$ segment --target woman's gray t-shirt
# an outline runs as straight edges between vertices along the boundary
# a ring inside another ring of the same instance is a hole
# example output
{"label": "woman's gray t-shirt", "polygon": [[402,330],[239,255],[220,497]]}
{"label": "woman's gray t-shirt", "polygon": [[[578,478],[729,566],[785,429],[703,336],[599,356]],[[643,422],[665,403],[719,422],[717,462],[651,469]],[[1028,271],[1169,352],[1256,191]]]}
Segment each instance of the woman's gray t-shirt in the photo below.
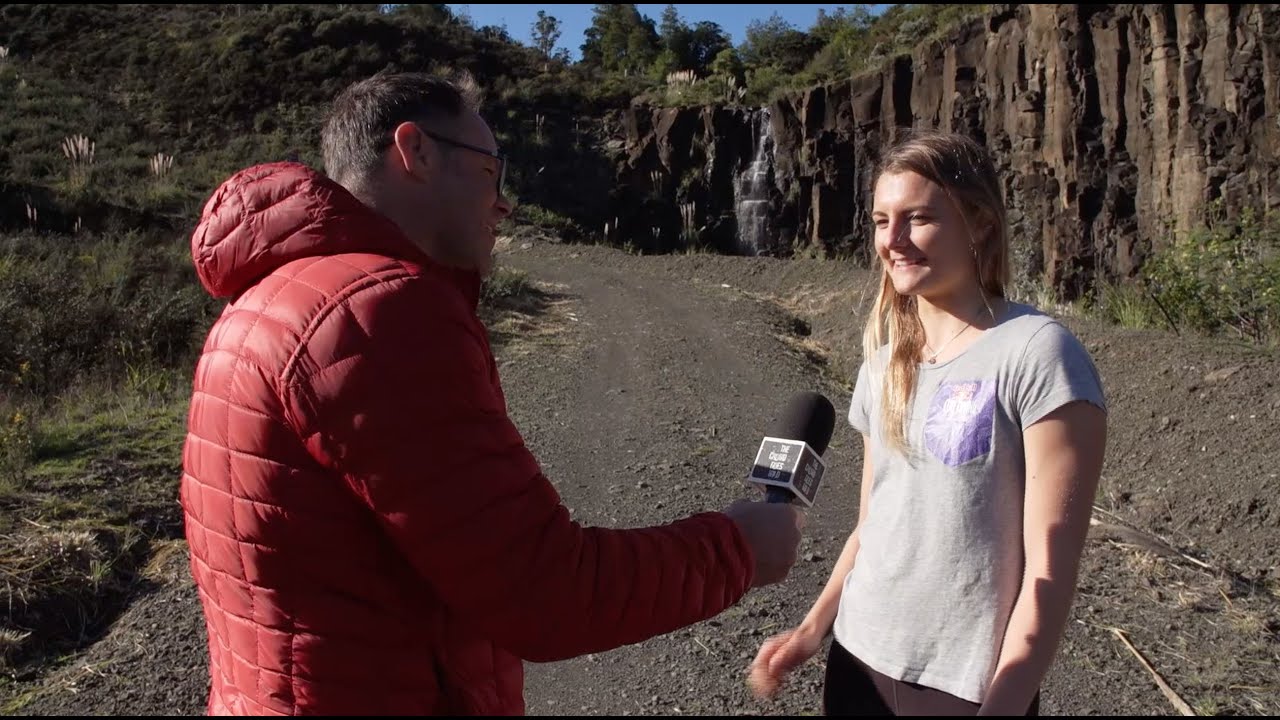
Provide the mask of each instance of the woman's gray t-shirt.
{"label": "woman's gray t-shirt", "polygon": [[[865,524],[860,529],[860,548],[852,571],[846,576],[833,634],[844,647],[876,671],[902,681],[924,685],[981,704],[997,665],[1007,622],[1020,589],[1023,570],[1022,521],[1025,475],[1023,430],[1065,404],[1079,399],[1106,408],[1100,377],[1086,349],[1061,323],[1029,306],[1009,302],[1006,316],[955,359],[935,365],[921,364],[907,437],[913,459],[888,449],[879,422],[880,373],[862,364],[849,410],[850,425],[870,438],[874,477]],[[877,367],[886,367],[888,347],[881,349]]]}

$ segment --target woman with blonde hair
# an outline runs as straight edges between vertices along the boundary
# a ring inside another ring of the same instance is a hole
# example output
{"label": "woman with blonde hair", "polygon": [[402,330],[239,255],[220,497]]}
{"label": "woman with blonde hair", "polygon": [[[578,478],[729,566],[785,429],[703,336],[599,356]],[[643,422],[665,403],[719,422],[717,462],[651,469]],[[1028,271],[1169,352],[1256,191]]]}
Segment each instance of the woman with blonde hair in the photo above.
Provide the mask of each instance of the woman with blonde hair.
{"label": "woman with blonde hair", "polygon": [[766,640],[750,668],[750,683],[759,697],[774,695],[789,672],[816,654],[829,634],[834,636],[827,663],[823,701],[826,714],[1038,715],[1039,688],[1055,656],[1069,613],[1106,444],[1106,405],[1101,382],[1089,353],[1067,328],[1039,310],[1007,299],[1009,240],[998,175],[985,149],[963,135],[927,131],[915,133],[885,153],[876,176],[872,213],[875,251],[882,269],[880,288],[864,332],[864,356],[849,409],[849,423],[863,435],[864,455],[858,519],[826,586],[800,626]]}

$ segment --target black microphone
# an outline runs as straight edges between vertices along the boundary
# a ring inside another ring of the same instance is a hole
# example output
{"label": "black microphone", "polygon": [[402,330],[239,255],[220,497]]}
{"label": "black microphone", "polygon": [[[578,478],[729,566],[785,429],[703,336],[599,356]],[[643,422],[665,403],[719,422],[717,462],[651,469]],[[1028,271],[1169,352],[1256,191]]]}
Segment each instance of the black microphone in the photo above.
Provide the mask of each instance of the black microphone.
{"label": "black microphone", "polygon": [[805,391],[793,396],[781,414],[768,428],[747,481],[765,487],[766,501],[788,503],[800,500],[807,508],[812,506],[826,466],[822,458],[834,430],[835,411],[831,402],[821,394]]}

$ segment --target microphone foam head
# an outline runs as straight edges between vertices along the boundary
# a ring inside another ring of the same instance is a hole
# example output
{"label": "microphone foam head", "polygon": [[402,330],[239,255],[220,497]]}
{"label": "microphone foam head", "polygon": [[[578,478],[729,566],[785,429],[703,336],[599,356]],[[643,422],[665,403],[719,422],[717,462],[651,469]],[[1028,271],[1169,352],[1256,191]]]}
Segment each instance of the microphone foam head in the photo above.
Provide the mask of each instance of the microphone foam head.
{"label": "microphone foam head", "polygon": [[831,402],[823,395],[808,390],[793,395],[783,411],[768,429],[767,436],[776,438],[802,441],[806,443],[819,455],[824,454],[832,436],[835,420],[835,411]]}

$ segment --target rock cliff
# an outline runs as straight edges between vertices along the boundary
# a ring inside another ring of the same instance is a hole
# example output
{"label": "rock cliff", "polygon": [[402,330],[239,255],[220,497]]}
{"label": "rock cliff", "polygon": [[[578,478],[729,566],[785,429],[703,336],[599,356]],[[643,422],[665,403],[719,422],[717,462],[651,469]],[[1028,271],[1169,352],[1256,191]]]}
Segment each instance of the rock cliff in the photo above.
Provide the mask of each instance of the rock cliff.
{"label": "rock cliff", "polygon": [[698,244],[723,251],[785,255],[805,246],[829,253],[863,253],[868,249],[870,184],[879,150],[909,127],[935,127],[968,133],[991,148],[1004,178],[1019,277],[1042,277],[1071,297],[1098,277],[1132,275],[1147,254],[1176,231],[1198,225],[1216,200],[1229,212],[1277,209],[1280,195],[1280,7],[1260,5],[997,5],[985,16],[894,60],[881,70],[781,98],[764,108],[655,108],[636,104],[620,117],[617,171],[609,239],[657,251]]}

